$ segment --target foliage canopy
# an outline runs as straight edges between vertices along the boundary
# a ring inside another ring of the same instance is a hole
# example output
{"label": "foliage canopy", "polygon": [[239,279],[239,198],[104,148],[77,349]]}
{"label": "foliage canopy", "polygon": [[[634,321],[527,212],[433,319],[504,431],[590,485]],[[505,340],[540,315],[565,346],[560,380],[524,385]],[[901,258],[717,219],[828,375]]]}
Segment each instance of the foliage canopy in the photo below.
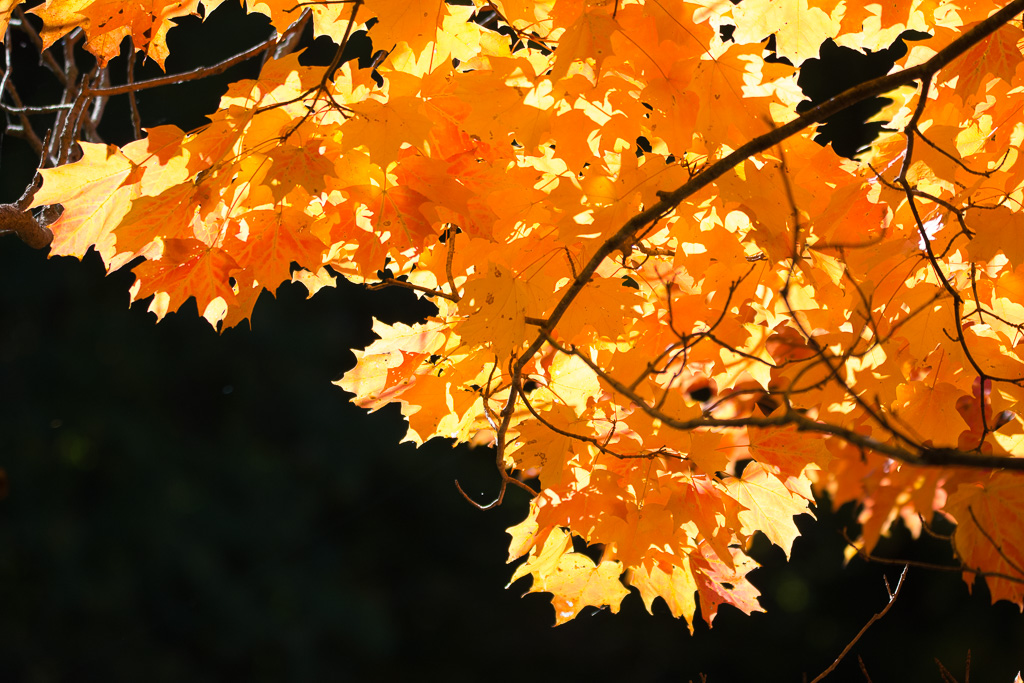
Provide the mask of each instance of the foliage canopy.
{"label": "foliage canopy", "polygon": [[[532,590],[552,593],[558,624],[589,606],[617,608],[632,585],[650,608],[657,597],[691,624],[698,607],[709,624],[722,603],[750,613],[761,609],[747,574],[756,564],[742,552],[758,530],[788,554],[816,491],[861,504],[862,533],[849,550],[867,555],[897,517],[917,533],[938,514],[958,524],[952,541],[969,583],[983,576],[993,597],[1024,606],[1024,255],[1023,0],[996,9],[984,2],[841,4],[773,0],[476,2],[248,2],[248,10],[269,16],[275,34],[234,61],[264,56],[260,77],[233,83],[203,128],[154,127],[124,146],[106,145],[95,128],[108,98],[206,75],[216,68],[139,82],[111,83],[109,61],[125,52],[164,64],[173,18],[210,11],[221,2],[50,0],[30,11],[43,21],[38,31],[12,0],[0,1],[0,29],[12,16],[45,47],[81,43],[96,59],[86,74],[65,67],[66,95],[49,136],[40,140],[23,105],[4,106],[41,155],[40,175],[17,205],[5,205],[0,228],[61,256],[98,251],[109,269],[133,267],[133,299],[149,297],[158,319],[194,297],[204,317],[220,329],[247,320],[260,293],[296,279],[314,293],[340,275],[359,284],[406,287],[434,303],[437,313],[421,324],[374,324],[379,340],[357,353],[358,365],[339,382],[367,410],[398,402],[416,445],[435,437],[493,447],[501,480],[497,504],[511,485],[533,494],[529,516],[511,531],[510,561],[525,556],[512,577],[532,576]],[[874,77],[806,99],[805,79],[836,49],[889,60]],[[851,159],[828,147],[829,127],[867,106],[878,136]],[[339,46],[329,66],[305,66],[291,49],[307,25]],[[350,39],[364,29],[376,50],[364,69],[343,58]],[[574,537],[602,550],[597,561],[573,548]]]}

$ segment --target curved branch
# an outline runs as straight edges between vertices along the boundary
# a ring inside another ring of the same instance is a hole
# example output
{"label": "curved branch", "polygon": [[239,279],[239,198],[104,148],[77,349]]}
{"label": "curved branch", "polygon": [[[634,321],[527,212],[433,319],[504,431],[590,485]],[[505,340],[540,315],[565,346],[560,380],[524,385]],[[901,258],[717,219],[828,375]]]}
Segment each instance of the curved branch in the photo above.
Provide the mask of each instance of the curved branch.
{"label": "curved branch", "polygon": [[793,426],[798,430],[838,437],[851,444],[867,450],[871,450],[899,461],[918,466],[954,466],[978,469],[1003,469],[1024,471],[1024,458],[988,455],[949,448],[920,447],[917,451],[878,440],[843,427],[813,419],[797,409],[790,407],[766,417],[715,418],[707,415],[689,420],[680,420],[647,403],[643,398],[604,371],[585,354],[581,353],[574,347],[564,347],[542,330],[543,339],[558,351],[578,357],[603,381],[650,416],[661,421],[665,425],[681,431],[690,431],[706,427],[737,428],[751,427],[760,428]]}

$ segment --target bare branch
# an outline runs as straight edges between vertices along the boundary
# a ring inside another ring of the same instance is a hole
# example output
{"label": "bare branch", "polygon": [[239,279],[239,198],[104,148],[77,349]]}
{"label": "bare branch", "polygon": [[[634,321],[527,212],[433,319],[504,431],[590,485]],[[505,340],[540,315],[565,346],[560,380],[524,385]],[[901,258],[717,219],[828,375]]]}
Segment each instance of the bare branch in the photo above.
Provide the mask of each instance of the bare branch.
{"label": "bare branch", "polygon": [[889,598],[888,602],[882,610],[871,617],[869,620],[846,646],[833,663],[824,671],[813,679],[811,683],[818,683],[833,671],[872,625],[885,616],[892,607],[898,597],[908,571],[909,567],[905,565],[897,584],[895,590],[891,590],[887,578],[883,577]]}
{"label": "bare branch", "polygon": [[166,85],[171,85],[204,78],[221,73],[264,52],[277,44],[278,40],[276,35],[252,48],[211,66],[197,68],[190,71],[158,78],[117,86],[86,89],[86,93],[91,96],[109,96],[123,94]]}

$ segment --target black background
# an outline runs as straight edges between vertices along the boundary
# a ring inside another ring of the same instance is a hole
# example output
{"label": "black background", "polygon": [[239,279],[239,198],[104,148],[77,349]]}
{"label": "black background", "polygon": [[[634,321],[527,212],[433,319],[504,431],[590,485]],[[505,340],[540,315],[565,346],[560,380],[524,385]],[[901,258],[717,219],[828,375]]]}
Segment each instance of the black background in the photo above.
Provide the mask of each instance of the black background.
{"label": "black background", "polygon": [[[464,502],[452,484],[456,478],[480,501],[496,493],[493,453],[434,441],[419,449],[398,443],[406,428],[393,408],[368,416],[331,383],[354,363],[349,349],[369,344],[371,317],[411,322],[424,311],[406,291],[367,292],[344,284],[306,301],[303,287],[289,284],[257,304],[252,327],[217,333],[195,313],[194,302],[156,326],[144,303],[127,308],[128,272],[105,276],[98,258],[51,260],[9,237],[0,241],[0,465],[8,476],[0,507],[0,681],[269,681],[378,680],[400,676],[457,681],[580,678],[642,680],[800,680],[820,673],[887,598],[882,576],[894,584],[901,567],[843,563],[841,529],[851,524],[852,511],[819,506],[819,523],[803,516],[791,562],[761,539],[751,552],[765,566],[751,575],[768,613],[747,616],[723,606],[711,631],[698,619],[694,636],[659,601],[649,616],[634,590],[618,615],[595,610],[553,630],[553,609],[544,593],[524,597],[528,579],[509,587],[506,528],[525,516],[526,498],[513,491],[506,506],[484,513]],[[857,656],[873,681],[942,680],[936,657],[962,682],[969,650],[972,681],[1010,681],[1024,663],[1024,618],[1008,602],[992,606],[982,584],[970,596],[958,573],[911,569],[902,596],[828,680],[865,680]],[[267,35],[267,21],[226,3],[203,24],[189,19],[171,33],[171,73],[223,59]],[[187,128],[201,123],[229,80],[256,75],[258,60],[208,81],[140,93],[144,127],[173,122]],[[15,199],[31,177],[36,159],[20,140],[6,135],[0,150],[0,201]],[[14,32],[19,90],[30,104],[53,102],[56,87]],[[929,538],[913,543],[901,526],[877,550],[883,556],[949,562],[948,544]],[[114,99],[102,130],[110,142],[124,143],[130,134],[125,97]],[[321,40],[306,59],[321,59],[331,49]],[[139,77],[158,75],[150,65]]]}

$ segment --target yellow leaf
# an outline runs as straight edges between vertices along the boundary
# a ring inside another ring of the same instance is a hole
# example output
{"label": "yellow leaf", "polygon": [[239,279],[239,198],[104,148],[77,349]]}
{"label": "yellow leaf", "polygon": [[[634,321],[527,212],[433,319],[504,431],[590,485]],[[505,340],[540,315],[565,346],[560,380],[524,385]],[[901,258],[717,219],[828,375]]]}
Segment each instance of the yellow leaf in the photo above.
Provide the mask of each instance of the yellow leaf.
{"label": "yellow leaf", "polygon": [[571,536],[563,529],[557,528],[552,530],[540,553],[531,552],[531,557],[517,569],[511,581],[532,574],[533,582],[528,592],[548,592],[552,594],[552,602],[556,612],[556,626],[574,618],[586,607],[610,607],[612,612],[618,612],[621,601],[629,593],[620,580],[623,569],[620,562],[604,561],[598,564],[585,555],[571,552]]}
{"label": "yellow leaf", "polygon": [[743,472],[742,478],[729,478],[726,483],[731,494],[747,509],[739,513],[739,519],[743,524],[745,533],[760,531],[773,543],[783,549],[788,559],[791,552],[793,541],[800,534],[793,518],[798,515],[811,512],[808,500],[789,491],[778,478],[772,475],[760,463],[754,462],[747,465]]}
{"label": "yellow leaf", "polygon": [[507,358],[520,350],[527,340],[527,326],[525,317],[536,314],[536,296],[528,283],[516,277],[506,267],[491,263],[484,276],[467,283],[460,308],[465,305],[470,312],[468,318],[455,328],[464,343],[476,346],[490,346],[500,360]]}
{"label": "yellow leaf", "polygon": [[674,617],[684,617],[691,634],[694,632],[693,619],[696,609],[696,600],[697,584],[692,574],[688,558],[684,557],[678,565],[663,569],[658,563],[652,563],[649,569],[646,563],[632,569],[629,576],[629,583],[638,589],[649,613],[653,614],[653,600],[659,597],[663,599]]}

